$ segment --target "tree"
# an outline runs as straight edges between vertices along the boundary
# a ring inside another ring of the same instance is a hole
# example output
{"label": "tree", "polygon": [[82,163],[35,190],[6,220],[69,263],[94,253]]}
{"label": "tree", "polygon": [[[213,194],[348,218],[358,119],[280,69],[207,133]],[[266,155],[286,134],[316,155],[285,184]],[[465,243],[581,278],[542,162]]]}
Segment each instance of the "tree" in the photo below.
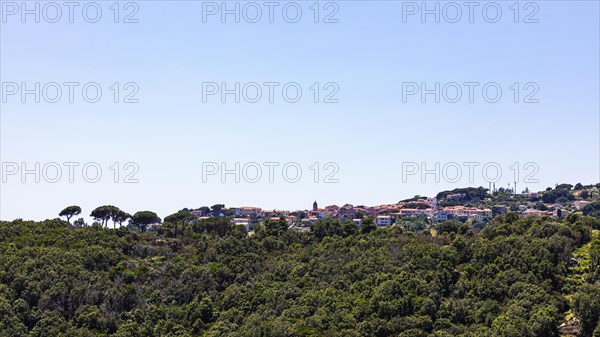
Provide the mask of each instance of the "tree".
{"label": "tree", "polygon": [[82,210],[81,209],[79,206],[73,205],[74,206],[69,206],[62,210],[59,214],[59,216],[64,217],[62,216],[66,217],[68,222],[70,223],[70,218],[72,217],[80,214]]}
{"label": "tree", "polygon": [[584,206],[582,209],[583,215],[590,216],[600,219],[600,202],[594,202]]}
{"label": "tree", "polygon": [[108,221],[111,217],[116,207],[114,206],[108,205],[104,205],[106,206],[102,206],[98,207],[91,212],[90,216],[94,218],[94,220],[99,221],[103,227],[107,226]]}
{"label": "tree", "polygon": [[341,224],[341,235],[345,237],[358,234],[359,230],[359,228],[353,221],[347,220]]}
{"label": "tree", "polygon": [[199,218],[197,216],[189,212],[180,211],[165,217],[164,221],[173,224],[174,230],[174,236],[177,237],[177,230],[179,224],[181,227],[181,234],[183,235],[186,226],[190,224]]}
{"label": "tree", "polygon": [[106,205],[95,208],[90,215],[97,221],[100,221],[103,227],[108,227],[108,220],[112,219],[115,228],[117,223],[120,225],[131,216],[129,214],[121,210],[117,207],[112,205]]}
{"label": "tree", "polygon": [[585,335],[589,336],[598,324],[600,316],[600,286],[598,285],[584,284],[578,292],[573,295],[573,308],[578,317],[580,318],[583,331]]}
{"label": "tree", "polygon": [[454,233],[458,234],[459,232],[459,228],[462,224],[457,221],[453,220],[451,221],[445,221],[439,224],[438,223],[437,229],[439,234],[445,234]]}
{"label": "tree", "polygon": [[556,336],[558,335],[557,326],[557,321],[558,313],[555,307],[550,306],[545,307],[540,307],[537,311],[532,313],[528,324],[531,335],[537,337]]}
{"label": "tree", "polygon": [[194,233],[199,233],[214,234],[220,237],[224,237],[228,235],[234,231],[235,226],[230,219],[217,217],[219,218],[210,218],[202,220],[196,221],[192,224],[192,228]]}
{"label": "tree", "polygon": [[568,188],[566,187],[562,187],[562,185],[559,185],[556,189],[545,192],[542,196],[542,201],[546,203],[553,203],[557,202],[557,199],[562,198],[561,201],[564,203],[566,199],[566,201],[573,200],[574,196],[570,193]]}
{"label": "tree", "polygon": [[377,229],[377,227],[372,218],[370,217],[367,217],[363,218],[361,226],[361,233],[366,234],[367,234]]}
{"label": "tree", "polygon": [[277,221],[272,221],[271,222],[269,218],[265,223],[265,228],[267,235],[277,236],[281,236],[282,235],[288,230],[288,226],[285,217],[280,217]]}
{"label": "tree", "polygon": [[564,183],[563,184],[557,185],[555,188],[555,189],[560,190],[566,190],[568,191],[572,189],[573,187],[573,185]]}
{"label": "tree", "polygon": [[220,214],[222,209],[226,207],[225,206],[224,204],[216,204],[212,206],[211,205],[212,213],[213,217],[219,217]]}
{"label": "tree", "polygon": [[161,220],[156,213],[149,211],[138,211],[130,218],[129,223],[134,226],[139,228],[142,232],[146,231],[148,225],[161,222]]}
{"label": "tree", "polygon": [[117,209],[112,212],[111,217],[112,220],[115,225],[115,228],[117,223],[121,226],[123,222],[130,218],[132,216],[131,215],[117,208]]}
{"label": "tree", "polygon": [[83,218],[78,218],[78,219],[74,221],[73,225],[79,227],[83,227],[87,226],[87,224]]}

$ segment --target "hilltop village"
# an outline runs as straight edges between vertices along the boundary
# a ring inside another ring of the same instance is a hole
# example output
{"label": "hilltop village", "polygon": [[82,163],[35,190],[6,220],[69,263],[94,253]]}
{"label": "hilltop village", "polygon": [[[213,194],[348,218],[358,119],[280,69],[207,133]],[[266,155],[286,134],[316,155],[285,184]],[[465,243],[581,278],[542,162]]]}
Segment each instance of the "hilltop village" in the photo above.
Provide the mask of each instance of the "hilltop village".
{"label": "hilltop village", "polygon": [[475,227],[482,227],[495,216],[514,212],[523,217],[538,217],[547,216],[561,219],[574,212],[586,213],[597,211],[595,205],[600,199],[600,184],[585,186],[581,184],[558,184],[541,192],[530,192],[526,190],[517,195],[511,190],[501,188],[490,193],[484,188],[462,188],[440,192],[434,197],[417,196],[392,204],[370,206],[346,204],[342,206],[331,205],[321,208],[315,200],[310,209],[300,210],[287,210],[265,209],[256,206],[226,207],[222,204],[182,210],[196,215],[199,219],[220,218],[229,218],[234,225],[244,225],[248,231],[252,231],[255,225],[263,222],[284,220],[290,228],[302,231],[309,230],[311,225],[322,219],[336,219],[341,222],[350,221],[361,227],[364,220],[372,221],[379,227],[384,227],[397,225],[407,227],[424,229],[429,224],[451,220],[455,220],[471,224]]}
{"label": "hilltop village", "polygon": [[39,337],[145,336],[150,337],[200,336],[347,337],[600,337],[600,185],[560,184],[537,193],[465,188],[443,191],[434,196],[417,196],[388,205],[370,206],[351,205],[319,207],[317,200],[306,210],[271,210],[258,207],[227,207],[221,204],[183,209],[162,218],[147,209],[131,215],[113,205],[99,206],[91,212],[94,222],[88,226],[82,218],[71,221],[83,211],[78,205],[68,206],[59,213],[62,219],[0,221],[0,305],[0,336]]}

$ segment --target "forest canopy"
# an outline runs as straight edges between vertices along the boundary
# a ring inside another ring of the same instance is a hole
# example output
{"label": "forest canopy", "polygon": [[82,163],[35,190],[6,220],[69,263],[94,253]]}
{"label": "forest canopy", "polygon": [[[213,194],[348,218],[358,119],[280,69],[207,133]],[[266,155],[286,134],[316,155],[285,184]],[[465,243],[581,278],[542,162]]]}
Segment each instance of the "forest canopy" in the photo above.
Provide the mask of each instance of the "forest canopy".
{"label": "forest canopy", "polygon": [[[512,213],[494,218],[483,230],[442,222],[438,236],[406,232],[397,227],[361,230],[352,223],[334,220],[317,221],[308,232],[290,231],[283,220],[258,225],[253,236],[224,219],[196,220],[182,213],[175,213],[154,233],[124,228],[110,229],[101,226],[79,227],[58,219],[36,222],[18,220],[0,223],[0,336],[144,336],[274,336],[376,336],[429,337],[460,336],[552,337],[560,335],[559,327],[570,315],[573,330],[580,336],[600,336],[600,242],[591,232],[600,228],[600,222],[592,217],[570,216],[563,221],[549,218],[521,218]],[[135,214],[135,223],[147,223],[154,214]]]}

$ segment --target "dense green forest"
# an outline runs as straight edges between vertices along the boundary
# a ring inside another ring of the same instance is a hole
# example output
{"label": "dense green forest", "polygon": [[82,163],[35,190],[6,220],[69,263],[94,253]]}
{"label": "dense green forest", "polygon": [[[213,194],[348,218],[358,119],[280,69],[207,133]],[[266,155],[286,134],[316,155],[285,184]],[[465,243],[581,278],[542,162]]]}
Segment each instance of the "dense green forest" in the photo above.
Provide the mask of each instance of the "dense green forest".
{"label": "dense green forest", "polygon": [[600,239],[596,230],[600,229],[600,220],[572,214],[563,221],[549,218],[522,218],[510,213],[495,218],[482,230],[451,222],[439,224],[435,238],[425,232],[405,232],[399,227],[378,228],[328,220],[316,222],[308,232],[290,231],[284,221],[259,225],[252,236],[223,219],[194,220],[179,229],[167,222],[155,234],[125,228],[111,229],[94,226],[79,228],[59,219],[36,222],[18,220],[0,223],[0,336],[140,336],[259,336],[366,336],[438,337],[453,336],[548,337],[565,335],[559,327],[565,320],[574,335],[600,337]]}

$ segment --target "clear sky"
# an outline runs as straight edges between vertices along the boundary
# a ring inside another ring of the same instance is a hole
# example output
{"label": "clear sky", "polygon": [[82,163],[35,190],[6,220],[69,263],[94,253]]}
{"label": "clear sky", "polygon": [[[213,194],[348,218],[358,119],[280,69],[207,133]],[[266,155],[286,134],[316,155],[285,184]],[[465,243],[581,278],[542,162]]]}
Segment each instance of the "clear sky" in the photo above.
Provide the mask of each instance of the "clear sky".
{"label": "clear sky", "polygon": [[[65,205],[80,205],[87,216],[96,205],[113,204],[129,212],[153,210],[163,217],[182,208],[223,203],[227,206],[257,206],[270,209],[306,209],[317,199],[320,206],[347,203],[369,205],[395,202],[418,194],[431,196],[443,190],[469,186],[488,186],[498,166],[503,170],[495,187],[517,184],[517,190],[540,190],[561,182],[590,184],[600,182],[599,1],[528,1],[464,2],[406,2],[398,1],[274,2],[122,1],[77,2],[71,9],[63,2],[25,2],[2,1],[0,42],[2,97],[0,118],[2,174],[0,220],[54,218]],[[221,162],[231,171],[240,163],[239,184],[233,173],[220,177]],[[234,93],[220,97],[223,89],[232,91],[239,82],[239,104]],[[23,169],[34,171],[39,162],[39,183],[34,172],[21,176]],[[93,102],[97,86],[103,91],[99,101]],[[30,11],[37,3],[40,23]],[[231,10],[239,5],[239,23]],[[35,82],[40,83],[38,104],[35,93]],[[439,22],[431,11],[439,5]],[[469,165],[473,166],[473,182],[469,181]],[[103,174],[93,183],[98,166]],[[263,175],[256,178],[256,166],[260,166]],[[297,88],[303,94],[294,104]],[[269,181],[269,164],[275,174]],[[303,176],[295,179],[298,166]],[[423,168],[433,172],[422,177]],[[463,176],[455,177],[458,165]],[[281,173],[287,162],[287,177]],[[70,182],[69,166],[74,174]]]}

